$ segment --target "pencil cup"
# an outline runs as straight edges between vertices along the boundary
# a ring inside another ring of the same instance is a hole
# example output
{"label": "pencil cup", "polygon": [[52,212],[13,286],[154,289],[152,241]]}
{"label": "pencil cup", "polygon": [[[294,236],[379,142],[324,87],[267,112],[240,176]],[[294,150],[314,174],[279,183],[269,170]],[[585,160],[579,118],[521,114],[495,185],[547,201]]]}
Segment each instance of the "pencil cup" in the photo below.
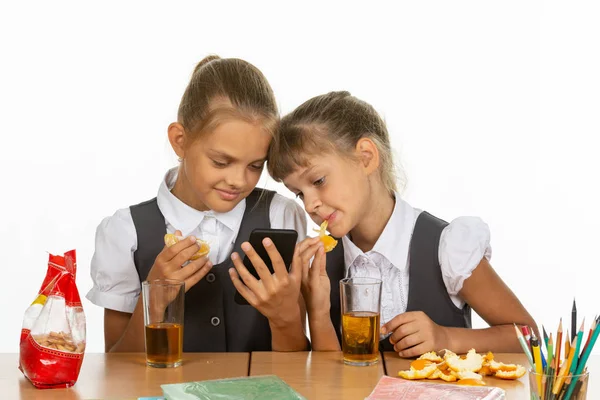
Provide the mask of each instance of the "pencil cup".
{"label": "pencil cup", "polygon": [[543,373],[539,374],[529,369],[528,374],[529,378],[530,396],[530,400],[587,400],[587,392],[589,377],[589,371],[579,375],[566,375],[562,376],[553,374],[547,375]]}

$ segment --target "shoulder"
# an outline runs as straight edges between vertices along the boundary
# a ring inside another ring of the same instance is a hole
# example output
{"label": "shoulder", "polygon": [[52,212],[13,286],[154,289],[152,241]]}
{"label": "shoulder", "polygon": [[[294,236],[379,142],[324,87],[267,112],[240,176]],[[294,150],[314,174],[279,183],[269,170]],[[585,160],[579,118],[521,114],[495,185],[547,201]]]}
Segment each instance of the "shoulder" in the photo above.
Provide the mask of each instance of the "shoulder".
{"label": "shoulder", "polygon": [[440,245],[449,245],[452,247],[463,245],[470,247],[480,245],[489,245],[491,235],[489,227],[481,218],[473,216],[462,216],[453,220],[443,229],[440,241]]}
{"label": "shoulder", "polygon": [[111,247],[117,245],[121,247],[128,244],[132,247],[136,247],[136,232],[132,217],[130,208],[128,207],[117,210],[112,216],[105,217],[98,226],[96,230],[96,247],[104,245]]}
{"label": "shoulder", "polygon": [[129,208],[118,209],[112,216],[104,218],[98,226],[96,231],[95,248],[90,265],[90,274],[94,285],[86,297],[93,303],[105,308],[125,312],[132,313],[136,304],[140,289],[139,277],[133,259],[133,254],[137,247],[137,237]]}
{"label": "shoulder", "polygon": [[441,234],[438,255],[443,277],[450,294],[456,294],[461,290],[464,280],[468,278],[484,257],[489,260],[491,258],[490,231],[489,227],[481,218],[477,217],[466,216],[457,218],[445,227]]}

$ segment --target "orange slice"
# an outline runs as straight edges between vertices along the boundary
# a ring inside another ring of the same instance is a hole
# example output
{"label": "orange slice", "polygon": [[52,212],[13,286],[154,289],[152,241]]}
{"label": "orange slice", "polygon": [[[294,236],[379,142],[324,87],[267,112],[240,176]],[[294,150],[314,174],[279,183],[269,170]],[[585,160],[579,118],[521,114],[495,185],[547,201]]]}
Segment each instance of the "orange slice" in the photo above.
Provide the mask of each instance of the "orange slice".
{"label": "orange slice", "polygon": [[329,252],[333,250],[336,246],[338,242],[337,240],[336,240],[332,237],[327,235],[326,233],[326,229],[328,225],[328,221],[326,220],[320,225],[320,229],[314,229],[314,231],[319,232],[319,236],[324,246],[324,248],[325,252]]}
{"label": "orange slice", "polygon": [[[210,247],[208,243],[202,240],[198,239],[197,238],[196,242],[200,249],[191,257],[191,260],[195,260],[200,258],[210,253]],[[165,244],[167,247],[171,247],[173,245],[186,238],[178,236],[172,234],[166,234],[164,238]]]}

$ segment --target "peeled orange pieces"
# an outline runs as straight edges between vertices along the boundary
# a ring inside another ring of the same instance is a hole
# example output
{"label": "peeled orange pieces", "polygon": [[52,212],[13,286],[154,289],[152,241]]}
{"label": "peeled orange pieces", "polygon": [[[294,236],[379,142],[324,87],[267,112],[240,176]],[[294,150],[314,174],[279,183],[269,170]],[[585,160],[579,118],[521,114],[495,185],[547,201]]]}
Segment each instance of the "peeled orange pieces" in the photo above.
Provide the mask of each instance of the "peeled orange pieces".
{"label": "peeled orange pieces", "polygon": [[329,236],[326,234],[326,230],[328,225],[328,221],[326,220],[320,225],[320,229],[313,229],[314,231],[319,232],[319,236],[322,243],[323,243],[325,252],[329,252],[335,248],[338,242],[338,241],[333,238],[334,237]]}
{"label": "peeled orange pieces", "polygon": [[502,379],[508,379],[512,380],[520,378],[525,374],[526,370],[523,366],[515,364],[506,364],[495,361],[493,353],[489,352],[485,355],[477,354],[473,348],[464,356],[459,356],[449,350],[445,350],[444,357],[440,357],[436,352],[429,352],[422,355],[416,360],[411,362],[409,371],[399,371],[398,375],[405,379],[439,379],[449,382],[456,382],[462,385],[473,385],[477,386],[484,385],[483,376],[493,376]]}
{"label": "peeled orange pieces", "polygon": [[[196,242],[200,249],[191,257],[191,260],[195,260],[200,258],[210,253],[210,247],[208,243],[197,238]],[[169,247],[186,238],[172,234],[167,234],[164,236],[165,246]]]}

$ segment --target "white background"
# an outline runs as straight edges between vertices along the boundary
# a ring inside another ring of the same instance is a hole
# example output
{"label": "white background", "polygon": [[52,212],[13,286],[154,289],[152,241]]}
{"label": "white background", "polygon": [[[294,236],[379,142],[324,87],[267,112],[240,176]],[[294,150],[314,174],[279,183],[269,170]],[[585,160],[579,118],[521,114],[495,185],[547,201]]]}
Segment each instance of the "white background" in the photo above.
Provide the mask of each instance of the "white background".
{"label": "white background", "polygon": [[[2,216],[0,239],[3,279],[0,294],[4,328],[0,330],[0,352],[17,352],[22,314],[35,296],[45,274],[47,255],[77,248],[79,270],[77,280],[82,299],[92,285],[89,273],[96,225],[115,210],[154,197],[165,170],[177,163],[165,135],[195,64],[208,54],[247,59],[263,71],[271,82],[284,114],[317,93],[345,89],[373,104],[386,119],[398,159],[408,180],[404,196],[410,203],[448,220],[461,215],[479,215],[491,226],[493,251],[492,264],[541,325],[555,331],[561,316],[568,322],[574,295],[581,315],[589,320],[600,311],[597,288],[600,206],[598,144],[600,97],[600,7],[597,2],[452,1],[327,3],[293,2],[140,2],[3,2],[0,6],[0,156]],[[89,352],[103,352],[102,310],[85,300]],[[265,176],[260,183],[289,194]]]}

